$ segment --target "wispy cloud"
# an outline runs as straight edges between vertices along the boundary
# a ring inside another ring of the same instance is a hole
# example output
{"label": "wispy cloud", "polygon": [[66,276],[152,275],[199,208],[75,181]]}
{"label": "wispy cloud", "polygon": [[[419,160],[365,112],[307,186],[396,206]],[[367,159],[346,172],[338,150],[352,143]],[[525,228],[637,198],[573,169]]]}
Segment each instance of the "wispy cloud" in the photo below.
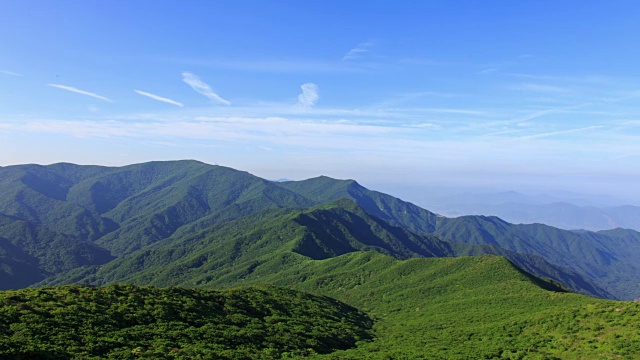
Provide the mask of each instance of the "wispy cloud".
{"label": "wispy cloud", "polygon": [[0,70],[0,73],[7,75],[9,75],[19,77],[23,77],[23,75],[18,73],[6,70]]}
{"label": "wispy cloud", "polygon": [[402,104],[413,102],[413,101],[425,98],[457,98],[466,96],[467,95],[451,93],[432,91],[418,91],[420,92],[403,93],[387,97],[386,99],[374,105],[374,107],[381,108],[387,108],[392,106],[396,106]]}
{"label": "wispy cloud", "polygon": [[477,74],[484,75],[497,72],[498,70],[495,68],[487,68],[477,72]]}
{"label": "wispy cloud", "polygon": [[510,134],[524,131],[522,130],[504,130],[502,131],[494,132],[482,135],[482,136],[487,137],[497,136],[502,135]]}
{"label": "wispy cloud", "polygon": [[563,87],[550,85],[531,83],[525,83],[514,87],[518,90],[530,91],[535,92],[541,92],[562,93],[568,93],[573,91],[569,88]]}
{"label": "wispy cloud", "polygon": [[505,73],[505,75],[520,78],[530,79],[538,81],[551,81],[574,82],[578,83],[605,84],[611,84],[614,79],[604,76],[588,75],[576,76],[558,75],[538,74],[516,73]]}
{"label": "wispy cloud", "polygon": [[163,97],[150,93],[138,90],[134,90],[137,94],[156,100],[162,102],[182,107],[184,106],[184,104],[168,98]]}
{"label": "wispy cloud", "polygon": [[319,88],[316,84],[312,83],[306,83],[301,85],[302,93],[298,97],[298,105],[300,106],[309,108],[315,105],[315,104],[319,99]]}
{"label": "wispy cloud", "polygon": [[105,101],[109,102],[113,102],[112,100],[106,97],[94,93],[69,86],[56,84],[46,84],[49,86],[76,93],[96,98]]}
{"label": "wispy cloud", "polygon": [[416,124],[410,124],[404,125],[404,127],[421,129],[428,128],[436,129],[440,127],[440,126],[435,124],[429,123],[418,123]]}
{"label": "wispy cloud", "polygon": [[373,43],[369,42],[364,42],[366,43],[361,43],[347,52],[342,59],[342,61],[345,61],[352,60],[360,58],[364,54],[370,51],[370,49],[373,45]]}
{"label": "wispy cloud", "polygon": [[348,62],[342,62],[312,59],[297,58],[281,59],[234,59],[226,59],[206,57],[184,58],[186,57],[161,57],[152,60],[185,66],[230,70],[230,71],[253,72],[260,73],[264,72],[271,73],[339,73],[360,72],[364,70],[360,67]]}
{"label": "wispy cloud", "polygon": [[207,83],[203,82],[200,78],[193,74],[188,72],[182,72],[182,80],[188,85],[195,91],[208,98],[216,102],[217,102],[228,106],[232,104],[218,95],[212,89]]}
{"label": "wispy cloud", "polygon": [[590,103],[582,103],[568,106],[552,108],[533,112],[517,118],[513,119],[507,122],[520,123],[526,123],[531,120],[550,115],[555,114],[565,113],[574,110],[582,108],[586,106],[590,105]]}
{"label": "wispy cloud", "polygon": [[595,126],[591,126],[579,128],[550,132],[532,135],[523,136],[516,139],[531,139],[538,138],[547,137],[566,134],[586,131],[598,129],[605,127],[601,125],[597,125]]}

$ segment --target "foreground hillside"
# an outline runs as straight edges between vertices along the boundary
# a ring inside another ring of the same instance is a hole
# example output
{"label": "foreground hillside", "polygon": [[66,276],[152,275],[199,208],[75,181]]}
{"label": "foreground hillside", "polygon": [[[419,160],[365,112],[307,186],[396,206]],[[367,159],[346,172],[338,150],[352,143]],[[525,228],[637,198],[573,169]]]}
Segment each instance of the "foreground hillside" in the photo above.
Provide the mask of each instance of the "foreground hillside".
{"label": "foreground hillside", "polygon": [[[335,359],[636,359],[640,353],[640,304],[598,299],[566,292],[563,288],[525,273],[502,257],[490,256],[398,260],[375,251],[359,251],[317,261],[296,253],[283,254],[240,277],[230,274],[215,283],[202,283],[204,287],[234,287],[240,284],[272,283],[313,293],[317,296],[271,287],[248,288],[219,292],[200,290],[140,288],[129,286],[94,288],[72,286],[0,292],[0,350],[7,356],[21,352],[31,358],[37,354],[76,354],[80,358],[91,357],[139,358],[146,355],[152,358],[225,358],[268,359],[291,355]],[[361,310],[357,311],[322,295],[333,297]],[[287,264],[286,269],[273,270],[278,261]]]}
{"label": "foreground hillside", "polygon": [[355,309],[332,299],[274,287],[244,288],[225,291],[212,291],[174,288],[170,289],[144,288],[129,285],[98,288],[72,286],[0,292],[0,358],[26,359],[111,358],[127,359],[144,358],[175,358],[188,359],[205,358],[228,359],[260,358],[271,359],[286,355],[298,356],[329,352],[354,346],[358,340],[369,338],[370,318]]}

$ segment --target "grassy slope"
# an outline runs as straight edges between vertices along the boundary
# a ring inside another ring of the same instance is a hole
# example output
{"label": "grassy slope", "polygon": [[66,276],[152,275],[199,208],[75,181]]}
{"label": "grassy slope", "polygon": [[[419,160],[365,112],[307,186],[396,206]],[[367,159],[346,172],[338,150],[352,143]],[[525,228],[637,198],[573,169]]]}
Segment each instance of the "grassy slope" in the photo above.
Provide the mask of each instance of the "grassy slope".
{"label": "grassy slope", "polygon": [[397,260],[374,252],[358,252],[324,260],[299,259],[285,271],[274,273],[257,270],[237,283],[269,282],[331,296],[365,310],[377,320],[374,327],[376,339],[355,349],[327,356],[331,358],[415,359],[522,358],[532,359],[557,358],[567,359],[634,358],[640,353],[640,304],[596,299],[581,295],[544,290],[541,286],[553,290],[560,290],[552,285],[533,279],[503,258],[493,256]]}
{"label": "grassy slope", "polygon": [[98,288],[72,286],[0,292],[0,357],[32,359],[37,358],[117,358],[124,359],[147,358],[177,358],[184,359],[205,358],[228,359],[262,358],[267,359],[278,358],[283,355],[309,355],[353,347],[358,340],[367,339],[371,321],[366,315],[351,307],[332,299],[274,287],[245,288],[223,291],[213,291],[174,288],[168,289],[142,288],[129,285]]}

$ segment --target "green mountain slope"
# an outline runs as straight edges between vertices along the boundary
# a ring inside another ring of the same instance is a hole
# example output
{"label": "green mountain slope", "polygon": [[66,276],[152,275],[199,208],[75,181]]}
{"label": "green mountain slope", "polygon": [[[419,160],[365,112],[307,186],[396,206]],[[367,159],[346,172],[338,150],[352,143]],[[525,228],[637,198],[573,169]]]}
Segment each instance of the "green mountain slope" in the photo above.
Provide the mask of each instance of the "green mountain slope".
{"label": "green mountain slope", "polygon": [[415,257],[446,257],[491,254],[505,256],[529,272],[542,274],[573,289],[604,297],[609,295],[602,289],[594,287],[578,275],[567,269],[557,267],[536,256],[513,253],[494,246],[464,244],[447,241],[432,235],[416,235],[400,227],[395,227],[367,213],[351,200],[343,199],[306,210],[294,210],[266,211],[202,231],[188,236],[169,238],[98,268],[87,268],[68,272],[47,280],[43,284],[52,285],[78,282],[97,285],[125,282],[143,285],[168,286],[224,286],[251,273],[265,269],[272,273],[279,272],[301,259],[298,255],[317,260],[330,258],[352,252],[373,250],[401,260]]}
{"label": "green mountain slope", "polygon": [[[338,180],[322,177],[296,182],[284,182],[280,185],[319,201],[333,200],[340,197],[353,199],[369,213],[394,224],[419,234],[432,234],[462,243],[481,245],[492,245],[521,255],[521,259],[532,255],[536,256],[523,261],[510,257],[517,264],[538,276],[551,278],[561,281],[561,276],[535,269],[531,264],[536,262],[537,257],[542,257],[545,261],[561,268],[568,269],[603,291],[598,296],[626,299],[640,298],[640,289],[637,285],[640,281],[640,232],[625,230],[626,236],[624,242],[612,232],[577,232],[558,229],[540,224],[524,225],[510,224],[495,217],[475,216],[467,216],[456,218],[439,217],[410,203],[364,188],[352,180]],[[575,284],[566,284],[574,288]]]}
{"label": "green mountain slope", "polygon": [[214,358],[218,359],[279,358],[284,355],[294,356],[309,355],[354,347],[357,341],[369,338],[368,330],[372,322],[367,316],[354,308],[332,299],[274,287],[258,287],[219,291],[172,288],[168,289],[142,288],[129,285],[94,288],[73,286],[0,292],[0,358],[63,359],[74,358],[93,359],[116,358],[125,359],[148,358]]}
{"label": "green mountain slope", "polygon": [[439,218],[435,234],[463,243],[476,244],[491,244],[513,252],[539,255],[551,263],[568,268],[584,276],[590,282],[609,291],[617,298],[630,299],[636,298],[640,293],[637,285],[640,281],[640,234],[632,230],[604,231],[596,233],[585,231],[567,231],[540,224],[524,225],[513,225],[495,217],[473,216],[466,216],[457,218]]}
{"label": "green mountain slope", "polygon": [[363,310],[375,320],[372,341],[358,343],[356,348],[319,357],[338,359],[454,359],[487,358],[537,359],[633,358],[640,350],[640,334],[636,331],[640,315],[640,304],[605,300],[565,292],[562,288],[531,276],[501,257],[489,256],[398,260],[375,251],[359,251],[321,260],[314,260],[296,253],[278,254],[274,259],[243,273],[232,273],[199,286],[216,288],[265,283],[272,283],[338,299]]}
{"label": "green mountain slope", "polygon": [[424,234],[434,232],[437,215],[410,203],[403,201],[392,196],[364,188],[354,180],[338,180],[322,176],[315,178],[293,182],[280,182],[278,185],[311,199],[320,204],[346,198],[354,201],[368,213],[386,221],[392,225],[401,226],[414,233]]}
{"label": "green mountain slope", "polygon": [[115,258],[108,253],[108,251],[90,242],[68,235],[60,234],[42,226],[35,225],[29,222],[0,214],[0,265],[0,271],[4,273],[0,285],[0,289],[16,288],[25,287],[43,279],[47,276],[82,266],[104,264]]}
{"label": "green mountain slope", "polygon": [[397,260],[375,252],[357,252],[323,260],[305,260],[276,273],[258,269],[242,279],[240,283],[268,282],[334,297],[366,311],[375,319],[375,341],[361,344],[357,348],[327,356],[336,359],[465,359],[474,358],[547,359],[637,358],[640,349],[640,335],[637,330],[637,324],[640,319],[640,304],[596,299],[566,292],[552,284],[541,281],[522,271],[503,258],[493,256]]}

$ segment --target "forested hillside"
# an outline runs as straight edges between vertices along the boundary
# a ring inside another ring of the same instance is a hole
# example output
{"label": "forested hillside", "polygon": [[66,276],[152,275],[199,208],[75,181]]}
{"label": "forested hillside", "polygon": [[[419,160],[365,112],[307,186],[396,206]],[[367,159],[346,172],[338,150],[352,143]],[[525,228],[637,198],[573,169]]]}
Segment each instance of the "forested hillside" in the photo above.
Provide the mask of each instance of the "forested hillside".
{"label": "forested hillside", "polygon": [[336,300],[274,287],[257,287],[220,291],[175,288],[165,289],[121,285],[99,288],[71,286],[0,292],[0,357],[18,359],[102,359],[173,358],[188,359],[205,358],[228,359],[259,358],[263,359],[310,355],[354,347],[358,341],[368,339],[372,321],[363,313]]}

